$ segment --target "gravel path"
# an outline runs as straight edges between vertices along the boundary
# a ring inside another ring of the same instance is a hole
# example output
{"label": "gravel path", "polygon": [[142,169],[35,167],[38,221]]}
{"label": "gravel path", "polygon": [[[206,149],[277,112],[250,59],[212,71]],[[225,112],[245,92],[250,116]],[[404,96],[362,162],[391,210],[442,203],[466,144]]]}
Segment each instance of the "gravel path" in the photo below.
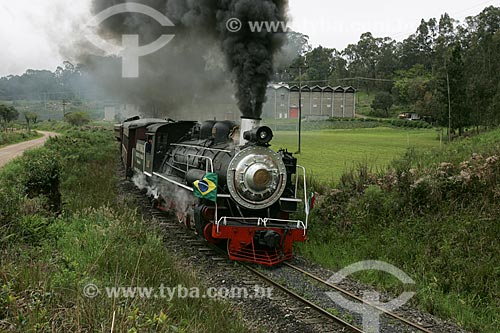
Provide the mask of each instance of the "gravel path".
{"label": "gravel path", "polygon": [[7,146],[3,148],[0,148],[0,169],[6,164],[16,157],[20,156],[27,150],[37,148],[44,145],[47,140],[51,137],[59,136],[57,133],[49,132],[37,131],[43,135],[43,137],[36,139],[15,144]]}

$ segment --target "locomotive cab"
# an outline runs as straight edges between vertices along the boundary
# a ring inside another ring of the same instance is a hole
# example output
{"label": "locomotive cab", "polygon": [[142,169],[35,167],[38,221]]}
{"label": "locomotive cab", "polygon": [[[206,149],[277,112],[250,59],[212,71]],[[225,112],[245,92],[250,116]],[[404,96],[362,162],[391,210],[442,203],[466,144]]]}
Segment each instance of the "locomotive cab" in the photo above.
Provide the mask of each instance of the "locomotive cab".
{"label": "locomotive cab", "polygon": [[133,167],[134,172],[140,174],[144,174],[150,177],[160,168],[162,160],[169,148],[170,144],[182,139],[186,134],[194,126],[195,122],[188,121],[180,122],[169,122],[162,120],[161,122],[140,128],[139,132],[140,136],[136,136],[136,143],[132,153]]}

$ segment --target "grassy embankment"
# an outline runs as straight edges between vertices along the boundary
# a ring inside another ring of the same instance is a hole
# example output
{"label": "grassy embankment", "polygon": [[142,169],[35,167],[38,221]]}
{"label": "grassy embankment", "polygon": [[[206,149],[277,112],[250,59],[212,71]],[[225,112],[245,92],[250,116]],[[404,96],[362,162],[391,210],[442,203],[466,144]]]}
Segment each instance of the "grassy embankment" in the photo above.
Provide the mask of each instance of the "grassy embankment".
{"label": "grassy embankment", "polygon": [[117,192],[116,159],[117,153],[111,132],[106,130],[70,130],[63,136],[50,140],[45,147],[26,153],[24,157],[9,164],[0,173],[0,331],[13,332],[68,332],[111,331],[112,325],[115,332],[212,332],[245,330],[239,317],[223,302],[205,299],[126,298],[108,298],[102,292],[97,298],[86,298],[82,292],[84,285],[91,282],[100,287],[116,286],[173,287],[180,284],[188,288],[201,285],[197,277],[175,262],[164,247],[161,234],[155,227],[145,224],[128,200]]}
{"label": "grassy embankment", "polygon": [[[389,171],[371,172],[365,164],[343,175],[338,185],[323,195],[313,214],[308,242],[299,247],[301,254],[324,265],[337,269],[362,260],[376,259],[392,263],[407,273],[418,283],[413,301],[424,310],[453,321],[475,332],[500,332],[499,302],[500,296],[500,151],[500,130],[492,132],[450,144],[441,149],[411,149],[402,157],[396,158]],[[351,134],[352,140],[359,139],[358,143],[352,143],[353,150],[334,147],[346,139],[334,132],[327,134],[318,133],[321,145],[314,153],[307,152],[315,133],[306,134],[303,158],[314,169],[315,163],[326,160],[333,165],[337,161],[323,152],[331,150],[351,160],[357,149],[371,152],[376,160],[384,163],[403,148],[404,137],[389,140],[386,133],[379,138],[373,135],[366,137],[363,132]],[[367,272],[356,276],[360,279],[381,289],[386,288],[398,295],[405,288],[386,274]],[[420,132],[423,140],[419,146],[433,146],[432,133]],[[374,144],[380,138],[380,144]]]}
{"label": "grassy embankment", "polygon": [[32,131],[28,132],[24,130],[17,130],[17,129],[13,131],[0,131],[0,148],[9,145],[38,138],[38,137],[43,136],[35,131]]}

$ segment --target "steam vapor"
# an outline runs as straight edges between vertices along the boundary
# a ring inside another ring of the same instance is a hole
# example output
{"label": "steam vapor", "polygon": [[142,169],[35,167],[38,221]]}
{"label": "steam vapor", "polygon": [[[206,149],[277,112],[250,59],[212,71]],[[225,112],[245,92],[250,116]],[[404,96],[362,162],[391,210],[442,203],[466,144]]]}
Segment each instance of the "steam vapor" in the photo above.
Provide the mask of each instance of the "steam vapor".
{"label": "steam vapor", "polygon": [[158,199],[162,196],[165,196],[160,199],[168,200],[175,205],[176,210],[185,214],[190,214],[190,208],[194,206],[196,201],[191,192],[181,189],[170,183],[166,182],[162,182],[154,179],[148,180],[144,174],[137,174],[133,176],[132,181],[139,190],[146,190],[146,196]]}
{"label": "steam vapor", "polygon": [[[140,68],[140,78],[124,80],[108,73],[109,64],[105,66],[94,58],[86,57],[84,62],[97,73],[101,73],[101,83],[112,93],[144,107],[148,110],[159,108],[165,109],[169,116],[175,110],[191,111],[189,103],[194,104],[197,100],[208,101],[212,100],[214,104],[224,101],[231,101],[230,84],[234,83],[238,108],[245,117],[257,118],[261,116],[267,86],[273,73],[273,61],[274,55],[286,41],[286,33],[258,32],[251,32],[246,22],[251,21],[286,21],[287,0],[134,0],[158,10],[171,19],[176,26],[174,41],[158,52],[141,59]],[[150,18],[140,14],[128,14],[113,17],[105,21],[99,32],[101,36],[114,39],[119,43],[123,34],[130,33],[141,35],[141,44],[147,44],[155,40],[163,33],[163,28]],[[119,0],[94,0],[92,7],[94,14],[124,1]],[[237,18],[244,23],[241,30],[237,32],[230,32],[226,27],[226,21],[231,18]],[[228,78],[228,70],[233,75]]]}

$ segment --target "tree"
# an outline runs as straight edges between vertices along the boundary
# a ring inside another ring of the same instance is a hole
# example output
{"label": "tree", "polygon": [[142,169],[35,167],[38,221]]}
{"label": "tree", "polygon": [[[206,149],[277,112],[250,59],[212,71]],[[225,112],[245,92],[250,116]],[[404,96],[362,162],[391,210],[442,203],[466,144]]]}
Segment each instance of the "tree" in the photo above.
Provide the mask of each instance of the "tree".
{"label": "tree", "polygon": [[36,124],[38,116],[36,113],[30,111],[26,111],[25,113],[24,111],[24,116],[27,123],[28,131],[30,131],[30,123]]}
{"label": "tree", "polygon": [[396,78],[393,89],[398,103],[407,106],[413,106],[424,98],[425,94],[429,89],[429,83],[432,79],[431,74],[427,72],[423,65],[419,64],[405,71],[403,70],[397,71]]}
{"label": "tree", "polygon": [[12,106],[8,106],[6,105],[0,104],[0,116],[2,121],[6,124],[12,121],[17,120],[19,116],[19,112]]}
{"label": "tree", "polygon": [[380,46],[380,50],[378,55],[376,59],[376,67],[375,69],[377,78],[391,78],[396,70],[399,68],[399,64],[398,60],[396,56],[396,42],[389,38],[384,38],[382,43]]}
{"label": "tree", "polygon": [[[357,44],[351,44],[346,47],[342,54],[346,61],[350,77],[363,77],[373,79],[386,78],[390,78],[395,70],[397,69],[396,44],[391,38],[376,38],[368,32],[361,35],[360,39]],[[377,90],[383,89],[388,90],[391,86],[386,82],[382,83],[376,80],[366,80],[362,82],[369,93],[371,88]]]}
{"label": "tree", "polygon": [[434,57],[434,48],[437,36],[437,32],[438,28],[436,19],[433,18],[428,21],[422,19],[417,31],[402,42],[399,49],[399,55],[403,69],[408,69],[418,64],[422,64],[426,70],[431,70]]}
{"label": "tree", "polygon": [[454,47],[452,53],[449,65],[447,67],[449,79],[449,86],[451,105],[451,128],[459,130],[459,135],[462,135],[464,127],[471,125],[471,114],[468,101],[467,100],[465,92],[465,84],[464,65],[461,45],[457,43]]}
{"label": "tree", "polygon": [[467,98],[470,104],[472,117],[471,124],[478,126],[493,126],[499,124],[498,110],[494,106],[497,102],[496,97],[498,93],[497,89],[500,83],[500,78],[498,74],[500,71],[500,63],[498,60],[500,57],[500,8],[489,6],[482,11],[479,15],[466,18],[466,25],[460,29],[460,36],[459,40],[463,47],[462,54],[463,58],[466,83],[465,86]]}
{"label": "tree", "polygon": [[393,98],[391,94],[386,92],[380,92],[376,94],[374,99],[371,105],[371,108],[375,111],[383,111],[385,112],[385,116],[388,117],[389,115],[389,111],[393,104]]}
{"label": "tree", "polygon": [[332,72],[333,53],[336,52],[334,49],[325,48],[320,46],[306,54],[307,64],[308,68],[305,74],[305,80],[314,81],[317,82],[310,82],[310,85],[324,85],[328,79]]}
{"label": "tree", "polygon": [[329,83],[334,86],[343,84],[340,80],[345,78],[348,77],[347,62],[342,56],[341,52],[339,52],[335,50],[333,53],[332,64],[332,74],[331,74],[329,79]]}
{"label": "tree", "polygon": [[311,51],[312,47],[309,43],[309,36],[303,34],[298,32],[293,31],[289,31],[287,34],[287,41],[278,53],[276,57],[282,56],[286,56],[290,62],[296,58],[306,53]]}
{"label": "tree", "polygon": [[370,32],[362,34],[357,44],[349,44],[343,52],[343,54],[348,62],[350,74],[354,76],[364,76],[373,78],[375,74],[376,59],[380,51],[380,45],[382,40],[378,38],[374,38]]}
{"label": "tree", "polygon": [[275,56],[274,60],[276,69],[275,80],[281,82],[294,80],[295,72],[290,72],[290,66],[308,52],[310,52],[312,48],[309,42],[309,36],[293,31],[289,31],[287,34],[287,40],[280,50]]}
{"label": "tree", "polygon": [[65,120],[70,124],[74,126],[81,126],[86,124],[90,122],[90,118],[88,114],[84,112],[70,112],[72,113],[67,113],[65,116]]}

